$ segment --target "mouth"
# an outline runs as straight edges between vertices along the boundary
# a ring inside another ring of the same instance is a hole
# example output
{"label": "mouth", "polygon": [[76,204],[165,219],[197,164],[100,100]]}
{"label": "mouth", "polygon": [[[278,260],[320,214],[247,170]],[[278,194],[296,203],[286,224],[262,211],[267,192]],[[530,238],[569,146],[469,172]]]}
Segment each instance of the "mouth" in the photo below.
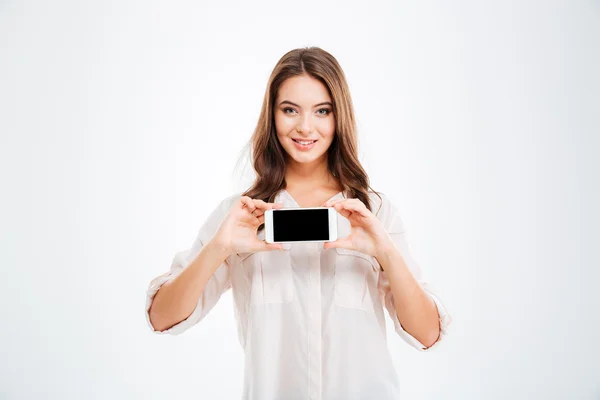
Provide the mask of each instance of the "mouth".
{"label": "mouth", "polygon": [[305,151],[312,149],[315,145],[317,141],[318,140],[305,140],[291,139],[295,142],[295,146],[298,150]]}
{"label": "mouth", "polygon": [[302,145],[310,145],[316,142],[318,140],[308,140],[292,139],[293,141]]}

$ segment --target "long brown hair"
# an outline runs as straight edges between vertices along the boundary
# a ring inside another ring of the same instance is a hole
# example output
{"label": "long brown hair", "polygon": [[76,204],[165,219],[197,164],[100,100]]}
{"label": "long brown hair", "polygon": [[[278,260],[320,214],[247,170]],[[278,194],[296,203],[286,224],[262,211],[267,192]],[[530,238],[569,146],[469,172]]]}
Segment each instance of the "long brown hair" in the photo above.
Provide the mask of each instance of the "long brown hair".
{"label": "long brown hair", "polygon": [[318,80],[326,86],[332,99],[336,127],[334,138],[328,150],[328,169],[343,189],[343,194],[350,198],[360,199],[372,212],[368,194],[369,189],[381,199],[380,195],[370,187],[369,179],[358,158],[358,148],[354,110],[347,82],[344,73],[336,59],[329,53],[318,47],[306,47],[292,50],[282,56],[274,68],[269,79],[258,122],[250,141],[252,162],[256,177],[254,183],[242,195],[272,203],[276,195],[285,187],[286,154],[277,137],[274,121],[274,104],[279,88],[286,79],[301,75],[308,75]]}

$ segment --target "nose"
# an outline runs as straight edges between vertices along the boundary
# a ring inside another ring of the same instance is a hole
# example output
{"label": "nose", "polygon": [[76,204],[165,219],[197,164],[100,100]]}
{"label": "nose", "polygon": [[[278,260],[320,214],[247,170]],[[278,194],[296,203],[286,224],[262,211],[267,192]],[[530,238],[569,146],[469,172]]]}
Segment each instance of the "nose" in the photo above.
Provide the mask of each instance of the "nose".
{"label": "nose", "polygon": [[302,117],[300,119],[298,125],[295,129],[301,134],[308,134],[313,131],[312,130],[311,115],[307,113]]}

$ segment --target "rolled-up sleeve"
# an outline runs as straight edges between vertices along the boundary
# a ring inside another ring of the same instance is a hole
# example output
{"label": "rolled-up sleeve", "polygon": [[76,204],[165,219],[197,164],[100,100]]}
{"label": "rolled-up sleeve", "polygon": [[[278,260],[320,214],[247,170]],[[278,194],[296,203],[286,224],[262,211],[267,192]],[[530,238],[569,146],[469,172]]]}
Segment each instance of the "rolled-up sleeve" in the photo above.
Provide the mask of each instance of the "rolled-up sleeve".
{"label": "rolled-up sleeve", "polygon": [[419,265],[412,256],[408,243],[403,223],[396,208],[391,204],[387,198],[383,197],[382,214],[381,218],[387,231],[390,235],[396,247],[401,254],[403,259],[414,277],[427,294],[431,297],[437,308],[439,318],[440,334],[437,341],[432,345],[427,347],[404,329],[399,321],[396,309],[393,295],[388,278],[385,271],[380,271],[378,287],[381,298],[387,312],[393,323],[395,331],[405,342],[420,351],[429,351],[437,347],[442,340],[447,334],[452,320],[451,316],[432,286],[427,282]]}
{"label": "rolled-up sleeve", "polygon": [[229,258],[222,263],[210,278],[193,311],[188,317],[168,329],[161,331],[156,330],[150,320],[149,312],[156,294],[164,284],[178,276],[184,269],[188,267],[199,254],[205,244],[210,241],[218,229],[221,222],[227,213],[235,197],[234,195],[222,201],[219,205],[210,215],[201,227],[193,244],[188,249],[175,253],[169,271],[152,279],[146,291],[146,305],[145,316],[150,329],[155,333],[177,335],[187,330],[202,320],[216,304],[223,293],[231,288]]}

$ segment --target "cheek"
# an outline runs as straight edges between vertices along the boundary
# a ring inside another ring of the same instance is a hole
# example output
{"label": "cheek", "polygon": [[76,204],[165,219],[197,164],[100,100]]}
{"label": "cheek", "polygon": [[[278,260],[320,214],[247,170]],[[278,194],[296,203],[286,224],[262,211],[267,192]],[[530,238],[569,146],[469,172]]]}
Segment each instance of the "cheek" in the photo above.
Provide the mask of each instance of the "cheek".
{"label": "cheek", "polygon": [[331,118],[322,121],[319,127],[319,130],[323,136],[331,140],[332,140],[335,132],[335,119]]}
{"label": "cheek", "polygon": [[277,113],[274,117],[275,128],[278,135],[286,135],[293,126],[289,118],[287,118],[279,113]]}

